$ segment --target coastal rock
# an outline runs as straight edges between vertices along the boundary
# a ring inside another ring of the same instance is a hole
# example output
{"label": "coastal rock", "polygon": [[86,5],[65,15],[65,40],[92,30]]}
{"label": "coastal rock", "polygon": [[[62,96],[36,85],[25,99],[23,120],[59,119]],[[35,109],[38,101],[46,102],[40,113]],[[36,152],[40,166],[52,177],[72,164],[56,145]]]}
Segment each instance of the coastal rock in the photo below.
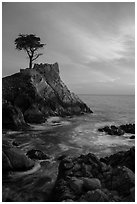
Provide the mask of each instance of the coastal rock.
{"label": "coastal rock", "polygon": [[49,159],[49,156],[48,156],[41,151],[39,150],[31,149],[33,150],[29,150],[26,155],[31,159],[43,160],[48,159]]}
{"label": "coastal rock", "polygon": [[121,151],[108,157],[102,158],[101,157],[100,161],[110,165],[113,167],[120,166],[125,166],[130,169],[134,172],[135,172],[135,147],[132,147],[131,149],[125,152],[126,151]]}
{"label": "coastal rock", "polygon": [[120,136],[124,134],[125,132],[121,129],[120,128],[115,126],[112,126],[108,127],[110,126],[106,126],[103,128],[99,128],[98,131],[108,133],[106,134],[112,135],[116,135]]}
{"label": "coastal rock", "polygon": [[69,185],[73,192],[74,190],[75,194],[81,194],[82,192],[83,184],[84,182],[82,180],[75,177],[72,177],[69,181]]}
{"label": "coastal rock", "polygon": [[60,78],[59,73],[59,68],[57,63],[53,64],[35,64],[33,69],[21,69],[20,72],[3,78],[2,81],[2,95],[4,103],[3,104],[3,127],[12,129],[19,128],[26,124],[26,122],[33,123],[40,123],[44,121],[49,116],[64,116],[79,115],[85,113],[92,113],[89,107],[78,98],[75,94],[70,92],[67,87]]}
{"label": "coastal rock", "polygon": [[104,132],[110,135],[116,135],[120,136],[126,134],[124,133],[128,133],[135,134],[135,124],[126,124],[124,125],[117,126],[111,125],[110,127],[108,126],[102,127],[104,128],[99,128],[98,131],[100,132]]}
{"label": "coastal rock", "polygon": [[10,171],[25,171],[30,169],[34,166],[34,162],[26,157],[19,149],[15,148],[11,148],[7,149],[3,149],[2,165],[3,173],[5,174],[9,172]]}
{"label": "coastal rock", "polygon": [[12,170],[13,170],[13,168],[9,159],[3,151],[2,153],[2,167],[4,174]]}
{"label": "coastal rock", "polygon": [[84,178],[83,180],[84,184],[83,182],[83,187],[87,190],[93,190],[100,189],[101,188],[101,184],[99,179],[95,178]]}
{"label": "coastal rock", "polygon": [[130,194],[130,189],[135,186],[135,175],[131,170],[126,167],[120,167],[116,169],[114,174],[112,178],[112,187],[111,185],[112,190],[116,190],[119,189],[119,193],[123,195],[127,195]]}
{"label": "coastal rock", "polygon": [[86,190],[90,190],[101,189],[101,183],[99,179],[95,178],[83,178],[83,186]]}
{"label": "coastal rock", "polygon": [[27,129],[29,127],[26,123],[24,119],[24,117],[20,109],[17,107],[11,104],[11,102],[4,100],[3,99],[2,108],[2,123],[3,129],[16,129],[14,130],[21,129]]}
{"label": "coastal rock", "polygon": [[121,125],[120,128],[121,129],[125,132],[128,133],[135,134],[135,124],[128,124],[124,125]]}
{"label": "coastal rock", "polygon": [[[122,165],[125,163],[129,166],[133,167],[129,161],[131,157],[133,163],[134,152],[134,148],[132,148],[126,152],[120,153],[120,159],[118,164],[117,160],[114,166],[110,166],[112,158],[112,162],[115,155],[109,156],[109,163],[105,162],[106,158],[98,159],[94,154],[90,153],[86,155],[82,155],[78,157],[67,157],[61,160],[59,165],[59,169],[58,176],[56,182],[55,187],[52,193],[54,196],[55,201],[63,201],[71,199],[76,202],[115,202],[134,201],[134,195],[135,177],[134,172],[130,169]],[[127,155],[127,161],[126,157]],[[123,161],[122,159],[123,156]]]}
{"label": "coastal rock", "polygon": [[84,201],[87,202],[108,202],[109,200],[108,196],[102,191],[99,189],[97,189],[93,191],[89,191],[86,193],[87,194],[82,197],[83,201],[84,203]]}
{"label": "coastal rock", "polygon": [[135,135],[133,135],[129,138],[131,139],[135,139]]}
{"label": "coastal rock", "polygon": [[42,113],[36,106],[33,106],[31,107],[24,112],[24,118],[27,123],[32,123],[36,124],[39,123],[37,124],[45,122],[45,118]]}

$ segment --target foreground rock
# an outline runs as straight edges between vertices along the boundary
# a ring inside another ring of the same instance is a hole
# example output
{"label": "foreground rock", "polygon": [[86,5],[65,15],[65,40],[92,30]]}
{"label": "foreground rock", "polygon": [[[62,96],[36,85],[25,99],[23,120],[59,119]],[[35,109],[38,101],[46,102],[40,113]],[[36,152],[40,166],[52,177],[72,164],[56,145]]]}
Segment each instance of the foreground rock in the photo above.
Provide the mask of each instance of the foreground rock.
{"label": "foreground rock", "polygon": [[2,153],[2,165],[3,175],[7,175],[9,172],[14,171],[26,171],[30,169],[34,166],[34,161],[30,160],[21,150],[15,147],[14,147],[9,143],[5,140],[3,140]]}
{"label": "foreground rock", "polygon": [[43,153],[42,151],[33,149],[31,150],[29,150],[26,155],[31,159],[35,159],[34,160],[36,159],[37,160],[44,160],[49,159],[49,156]]}
{"label": "foreground rock", "polygon": [[81,101],[75,94],[70,92],[67,87],[60,78],[59,73],[59,68],[57,63],[53,64],[35,64],[33,69],[25,69],[20,71],[20,72],[10,76],[3,78],[2,83],[3,110],[3,128],[19,129],[27,123],[41,123],[45,121],[48,116],[64,116],[79,115],[85,113],[92,113],[92,111],[88,108],[86,104]]}
{"label": "foreground rock", "polygon": [[[128,151],[123,153],[123,162],[118,162],[113,166],[110,162],[106,163],[102,162],[102,159],[99,160],[95,155],[90,153],[86,155],[82,155],[76,158],[70,157],[63,158],[61,162],[60,161],[58,176],[55,186],[51,196],[51,202],[54,196],[54,201],[61,202],[61,201],[70,202],[123,202],[134,201],[135,199],[134,192],[135,194],[135,174],[130,168],[134,169],[133,165],[129,164],[129,156],[133,162],[135,158],[135,152],[133,148]],[[127,162],[126,160],[125,156],[128,156]],[[112,154],[110,161],[113,156]],[[135,161],[133,163],[135,166]]]}
{"label": "foreground rock", "polygon": [[16,106],[12,105],[11,102],[7,101],[8,100],[3,100],[2,103],[2,123],[3,129],[15,129],[13,130],[20,129],[25,129],[29,128],[29,124],[28,126],[26,122],[25,122],[23,114],[20,109]]}
{"label": "foreground rock", "polygon": [[130,169],[134,172],[135,172],[135,147],[132,147],[131,149],[125,152],[126,151],[121,151],[108,157],[103,158],[100,160],[108,165],[112,165],[110,166],[115,167],[119,165],[120,166],[125,166]]}
{"label": "foreground rock", "polygon": [[[106,126],[102,128],[99,128],[98,131],[108,133],[106,134],[113,135],[119,135],[117,136],[124,135],[126,133],[135,134],[135,124],[126,124],[124,125],[116,126],[112,125],[110,126]],[[130,138],[133,139],[133,138],[134,137]]]}

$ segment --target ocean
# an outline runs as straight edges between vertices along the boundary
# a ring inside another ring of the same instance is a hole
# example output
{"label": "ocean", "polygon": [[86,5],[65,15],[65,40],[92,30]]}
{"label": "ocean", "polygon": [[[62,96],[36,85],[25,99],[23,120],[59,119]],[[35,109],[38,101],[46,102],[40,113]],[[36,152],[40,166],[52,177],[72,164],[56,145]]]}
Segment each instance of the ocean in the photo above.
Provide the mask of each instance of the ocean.
{"label": "ocean", "polygon": [[96,95],[86,95],[82,94],[78,96],[93,110],[93,114],[85,114],[85,115],[69,117],[61,119],[60,123],[55,123],[53,127],[48,128],[45,124],[38,125],[34,125],[34,130],[25,132],[8,132],[7,136],[12,139],[16,139],[17,142],[21,143],[21,148],[25,151],[32,149],[39,149],[52,156],[56,157],[62,154],[73,155],[78,155],[82,153],[84,154],[89,152],[93,152],[98,156],[104,156],[112,154],[120,150],[126,150],[134,145],[134,140],[129,139],[130,133],[123,136],[113,136],[107,135],[103,133],[98,132],[98,128],[102,127],[106,125],[119,125],[129,123],[135,123],[135,100],[134,96],[124,96]]}
{"label": "ocean", "polygon": [[59,122],[49,125],[45,123],[37,125],[33,125],[33,131],[8,131],[4,133],[4,137],[8,137],[11,141],[15,141],[19,144],[19,148],[23,150],[25,153],[29,150],[34,149],[38,149],[51,156],[51,160],[46,162],[42,162],[41,168],[33,174],[23,174],[19,176],[19,174],[12,175],[12,178],[8,180],[3,180],[3,187],[4,197],[7,192],[7,187],[12,198],[14,197],[13,201],[37,201],[41,202],[46,200],[45,189],[47,189],[47,193],[52,188],[57,176],[58,163],[57,158],[63,155],[77,156],[81,154],[85,154],[91,152],[95,154],[99,157],[104,157],[123,150],[127,150],[131,147],[135,145],[135,140],[128,138],[132,135],[126,134],[122,136],[111,136],[104,133],[98,132],[98,128],[103,127],[106,125],[119,125],[129,123],[135,123],[135,96],[126,96],[90,95],[82,94],[78,96],[90,107],[94,114],[86,114],[79,116],[75,116],[71,117],[61,118]]}

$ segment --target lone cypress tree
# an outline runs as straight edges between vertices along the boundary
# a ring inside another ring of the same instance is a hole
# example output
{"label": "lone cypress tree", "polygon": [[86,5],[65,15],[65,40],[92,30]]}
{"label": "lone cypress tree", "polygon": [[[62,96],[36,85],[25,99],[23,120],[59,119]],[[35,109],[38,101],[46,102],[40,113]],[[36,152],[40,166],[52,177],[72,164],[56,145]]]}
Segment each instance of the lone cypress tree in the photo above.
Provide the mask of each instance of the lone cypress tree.
{"label": "lone cypress tree", "polygon": [[38,53],[38,49],[42,48],[46,45],[39,42],[41,41],[39,37],[38,37],[33,34],[19,34],[18,38],[15,39],[15,43],[17,51],[18,50],[24,50],[27,54],[29,58],[29,67],[31,70],[32,66],[32,62],[37,59],[41,54],[42,56],[42,53]]}

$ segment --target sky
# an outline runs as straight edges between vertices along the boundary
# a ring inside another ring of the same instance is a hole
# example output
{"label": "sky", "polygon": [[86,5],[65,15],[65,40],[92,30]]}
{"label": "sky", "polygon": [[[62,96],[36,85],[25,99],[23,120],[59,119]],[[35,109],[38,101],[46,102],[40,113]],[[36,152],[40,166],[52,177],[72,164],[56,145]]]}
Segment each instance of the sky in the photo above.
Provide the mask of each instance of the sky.
{"label": "sky", "polygon": [[26,53],[15,49],[14,40],[18,37],[19,33],[28,34],[34,33],[41,38],[41,42],[46,44],[45,48],[39,51],[44,53],[36,61],[36,63],[53,63],[58,62],[60,70],[60,74],[61,78],[70,90],[78,94],[114,94],[119,95],[134,94],[135,88],[135,4],[131,2],[75,2],[63,3],[57,2],[43,2],[39,3],[35,2],[4,2],[2,8],[2,73],[3,77],[18,72],[20,68],[24,68],[28,67],[28,59]]}

